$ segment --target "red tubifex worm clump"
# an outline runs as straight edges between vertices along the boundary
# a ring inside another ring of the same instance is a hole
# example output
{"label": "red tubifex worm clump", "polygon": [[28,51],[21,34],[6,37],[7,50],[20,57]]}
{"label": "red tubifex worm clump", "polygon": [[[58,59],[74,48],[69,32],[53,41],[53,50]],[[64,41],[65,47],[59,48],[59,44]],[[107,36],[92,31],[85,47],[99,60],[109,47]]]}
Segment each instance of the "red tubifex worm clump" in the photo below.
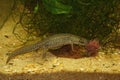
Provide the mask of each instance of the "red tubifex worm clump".
{"label": "red tubifex worm clump", "polygon": [[98,48],[99,50],[100,45],[98,40],[91,40],[86,46],[86,53],[87,51],[86,56],[92,56],[97,54],[98,52]]}

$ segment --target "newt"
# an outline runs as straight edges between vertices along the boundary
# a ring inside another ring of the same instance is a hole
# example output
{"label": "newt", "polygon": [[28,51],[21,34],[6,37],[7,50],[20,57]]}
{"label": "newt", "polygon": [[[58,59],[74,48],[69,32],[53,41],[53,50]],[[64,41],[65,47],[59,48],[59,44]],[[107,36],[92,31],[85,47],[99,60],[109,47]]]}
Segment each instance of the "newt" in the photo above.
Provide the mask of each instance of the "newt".
{"label": "newt", "polygon": [[13,58],[19,55],[27,53],[33,51],[40,49],[47,51],[51,49],[57,49],[65,45],[71,44],[69,45],[71,45],[71,49],[74,50],[73,48],[73,44],[75,44],[81,46],[85,46],[88,42],[86,39],[75,35],[64,33],[60,33],[62,34],[56,34],[54,35],[39,41],[33,44],[25,46],[22,47],[17,49],[11,53],[9,55],[6,62],[7,63]]}

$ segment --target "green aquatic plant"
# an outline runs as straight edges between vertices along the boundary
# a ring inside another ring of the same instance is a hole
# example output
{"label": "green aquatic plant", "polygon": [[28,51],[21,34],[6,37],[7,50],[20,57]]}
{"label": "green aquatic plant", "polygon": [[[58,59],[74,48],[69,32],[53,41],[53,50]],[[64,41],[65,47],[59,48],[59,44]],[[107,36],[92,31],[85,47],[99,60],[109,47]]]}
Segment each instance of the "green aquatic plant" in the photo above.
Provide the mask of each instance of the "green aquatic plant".
{"label": "green aquatic plant", "polygon": [[[119,25],[120,18],[119,5],[120,2],[117,0],[112,0],[108,1],[106,0],[102,1],[92,0],[83,1],[85,0],[78,1],[80,0],[28,0],[21,0],[22,5],[24,5],[24,8],[21,14],[20,19],[15,26],[16,29],[19,24],[21,24],[22,25],[24,29],[28,32],[28,34],[36,33],[37,37],[38,36],[51,33],[53,34],[60,33],[70,33],[78,35],[86,38],[90,40],[91,39],[96,38],[100,40],[100,42],[105,43],[106,43],[108,39],[108,35],[112,34],[110,33],[117,34],[117,30],[119,29],[118,25]],[[14,32],[16,31],[15,29]]]}
{"label": "green aquatic plant", "polygon": [[72,8],[72,6],[65,5],[61,3],[57,0],[42,0],[44,5],[47,10],[53,14],[66,14],[70,13],[70,12]]}

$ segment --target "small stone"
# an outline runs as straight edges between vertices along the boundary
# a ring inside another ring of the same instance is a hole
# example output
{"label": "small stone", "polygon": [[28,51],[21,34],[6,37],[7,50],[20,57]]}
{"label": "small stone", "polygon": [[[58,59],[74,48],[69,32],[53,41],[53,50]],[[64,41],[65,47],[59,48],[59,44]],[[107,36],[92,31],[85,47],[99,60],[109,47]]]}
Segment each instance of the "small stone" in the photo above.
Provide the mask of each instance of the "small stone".
{"label": "small stone", "polygon": [[17,43],[13,43],[13,46],[17,45],[15,44]]}
{"label": "small stone", "polygon": [[85,68],[80,68],[81,71],[85,70],[83,69]]}
{"label": "small stone", "polygon": [[118,53],[117,52],[113,53],[117,55]]}
{"label": "small stone", "polygon": [[9,62],[9,65],[13,65],[13,63],[11,62]]}
{"label": "small stone", "polygon": [[9,38],[9,36],[8,35],[4,35],[5,38]]}
{"label": "small stone", "polygon": [[104,78],[100,76],[99,79],[102,80]]}
{"label": "small stone", "polygon": [[59,66],[61,64],[58,62],[54,64],[53,63],[53,67]]}
{"label": "small stone", "polygon": [[98,59],[98,61],[103,61],[100,59]]}
{"label": "small stone", "polygon": [[2,49],[2,46],[0,46],[0,49]]}

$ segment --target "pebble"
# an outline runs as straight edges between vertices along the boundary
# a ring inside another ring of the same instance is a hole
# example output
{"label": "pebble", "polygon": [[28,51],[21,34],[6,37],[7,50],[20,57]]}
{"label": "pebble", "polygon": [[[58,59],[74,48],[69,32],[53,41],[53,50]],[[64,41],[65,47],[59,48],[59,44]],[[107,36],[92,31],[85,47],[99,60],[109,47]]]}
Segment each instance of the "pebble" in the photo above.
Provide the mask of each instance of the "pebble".
{"label": "pebble", "polygon": [[5,38],[9,38],[9,36],[8,35],[4,35]]}
{"label": "pebble", "polygon": [[14,46],[17,44],[15,43],[11,44]]}
{"label": "pebble", "polygon": [[59,66],[61,64],[58,62],[54,64],[53,63],[53,67]]}
{"label": "pebble", "polygon": [[2,46],[0,46],[0,49],[2,49]]}
{"label": "pebble", "polygon": [[80,68],[81,71],[84,71],[84,68]]}

